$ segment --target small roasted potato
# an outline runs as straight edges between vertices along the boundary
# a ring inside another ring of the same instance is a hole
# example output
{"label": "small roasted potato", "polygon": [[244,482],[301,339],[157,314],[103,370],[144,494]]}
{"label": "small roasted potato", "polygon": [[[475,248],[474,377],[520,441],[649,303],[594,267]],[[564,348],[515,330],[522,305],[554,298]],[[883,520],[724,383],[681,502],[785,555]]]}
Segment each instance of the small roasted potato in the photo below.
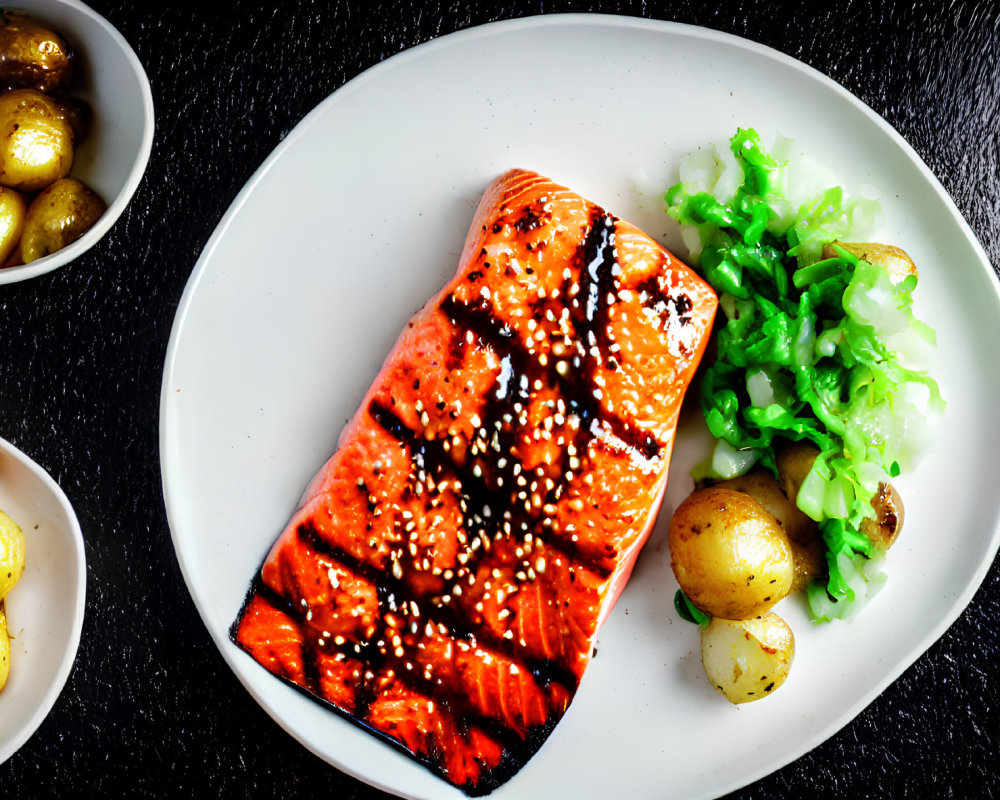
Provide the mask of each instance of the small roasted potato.
{"label": "small roasted potato", "polygon": [[10,668],[11,646],[7,625],[6,615],[4,603],[0,599],[0,691],[4,688],[7,682]]}
{"label": "small roasted potato", "polygon": [[87,137],[92,123],[93,112],[89,104],[78,98],[66,95],[59,95],[52,98],[55,102],[62,118],[69,126],[73,135],[74,147]]}
{"label": "small roasted potato", "polygon": [[21,577],[25,564],[26,543],[23,531],[6,513],[0,510],[0,602]]}
{"label": "small roasted potato", "polygon": [[826,573],[825,549],[818,534],[818,524],[802,512],[784,492],[772,474],[766,469],[756,467],[743,475],[715,484],[720,487],[729,488],[747,493],[756,500],[775,517],[786,533],[793,558],[793,573],[792,592],[802,591],[813,580],[821,577]]}
{"label": "small roasted potato", "polygon": [[4,9],[0,15],[0,89],[32,88],[41,92],[49,92],[66,87],[70,81],[74,59],[74,52],[62,37],[26,14]]}
{"label": "small roasted potato", "polygon": [[793,572],[792,593],[804,591],[812,581],[822,579],[828,575],[828,565],[826,559],[826,547],[818,533],[818,527],[817,532],[813,539],[800,543],[790,540],[789,541],[793,556]]}
{"label": "small roasted potato", "polygon": [[[888,550],[898,537],[901,531],[904,517],[902,499],[892,484],[880,483],[877,492],[870,502],[875,511],[875,517],[867,519],[861,524],[861,530],[872,543],[883,550]],[[782,488],[790,498],[794,499],[819,453],[818,449],[809,442],[786,442],[776,449],[776,463],[780,476]]]}
{"label": "small roasted potato", "polygon": [[871,501],[876,513],[875,518],[865,519],[861,525],[861,530],[874,545],[883,550],[888,550],[896,540],[901,532],[904,516],[904,511],[901,497],[891,484],[880,483],[878,491]]}
{"label": "small roasted potato", "polygon": [[24,225],[26,214],[26,204],[23,197],[17,191],[0,185],[0,264],[5,264],[19,244]]}
{"label": "small roasted potato", "polygon": [[837,241],[824,246],[822,253],[822,258],[829,258],[837,255],[834,245],[842,248],[858,258],[871,264],[883,267],[888,272],[892,282],[898,284],[909,275],[918,276],[916,265],[905,251],[895,246],[876,243],[856,243]]}
{"label": "small roasted potato", "polygon": [[773,612],[756,618],[736,621],[714,617],[701,632],[702,661],[707,676],[712,685],[734,704],[750,702],[766,697],[781,685],[788,676],[794,656],[794,636],[786,622]]}
{"label": "small roasted potato", "polygon": [[817,523],[802,512],[784,492],[772,474],[764,468],[755,467],[743,475],[720,482],[716,486],[733,489],[747,493],[756,500],[777,519],[784,529],[790,541],[803,544],[816,537]]}
{"label": "small roasted potato", "polygon": [[673,515],[668,533],[672,567],[680,587],[695,606],[708,615],[728,619],[747,619],[764,613],[790,592],[794,570],[792,552],[785,532],[773,515],[746,493],[727,488],[712,487],[693,492],[682,502]]}
{"label": "small roasted potato", "polygon": [[73,178],[62,178],[43,190],[28,207],[19,251],[21,259],[25,264],[60,250],[82,236],[101,216],[107,207],[101,198],[80,181]]}
{"label": "small roasted potato", "polygon": [[775,447],[775,461],[778,471],[781,488],[786,496],[794,503],[802,484],[807,476],[820,452],[818,448],[810,442],[800,441],[781,440]]}
{"label": "small roasted potato", "polygon": [[32,89],[20,89],[0,94],[0,184],[25,192],[37,192],[67,174],[72,166],[74,155],[73,132],[62,107],[52,99]]}

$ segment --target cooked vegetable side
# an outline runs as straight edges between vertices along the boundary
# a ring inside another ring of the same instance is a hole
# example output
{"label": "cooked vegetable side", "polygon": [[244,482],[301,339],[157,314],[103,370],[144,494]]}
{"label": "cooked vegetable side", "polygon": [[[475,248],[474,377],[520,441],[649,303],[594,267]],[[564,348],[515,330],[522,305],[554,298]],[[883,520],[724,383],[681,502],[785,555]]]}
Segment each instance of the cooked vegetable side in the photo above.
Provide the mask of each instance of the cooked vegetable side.
{"label": "cooked vegetable side", "polygon": [[[674,570],[682,591],[675,604],[685,617],[702,623],[703,631],[728,629],[726,620],[758,620],[765,609],[729,603],[734,574],[754,583],[775,564],[768,550],[726,543],[727,557],[709,545],[726,537],[706,533],[719,523],[718,492],[746,497],[724,503],[727,536],[754,538],[762,515],[768,516],[790,550],[791,589],[806,591],[814,621],[847,617],[884,582],[875,558],[895,543],[903,522],[902,500],[890,480],[914,465],[927,438],[927,422],[945,406],[935,381],[916,365],[935,341],[934,332],[912,314],[912,293],[917,283],[917,267],[901,248],[865,241],[875,230],[880,210],[873,201],[850,198],[837,186],[812,197],[798,197],[784,157],[791,142],[779,139],[770,155],[754,130],[740,130],[730,142],[733,159],[704,150],[683,163],[680,182],[667,191],[668,212],[680,221],[692,258],[718,294],[724,315],[715,332],[716,358],[703,371],[700,400],[708,428],[717,441],[711,460],[695,471],[700,488],[676,510],[669,535]],[[745,693],[743,683],[716,681],[723,650],[730,674],[744,655],[715,646],[704,662],[714,686],[735,703],[770,693]],[[724,620],[708,623],[701,613]],[[700,571],[691,570],[694,552]]]}

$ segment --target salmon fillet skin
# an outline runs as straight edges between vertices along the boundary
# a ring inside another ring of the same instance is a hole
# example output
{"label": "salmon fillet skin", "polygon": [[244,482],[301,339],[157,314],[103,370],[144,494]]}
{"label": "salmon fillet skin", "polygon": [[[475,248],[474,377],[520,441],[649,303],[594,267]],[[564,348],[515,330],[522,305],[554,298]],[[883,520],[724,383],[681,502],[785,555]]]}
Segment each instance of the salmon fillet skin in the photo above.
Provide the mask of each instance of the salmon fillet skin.
{"label": "salmon fillet skin", "polygon": [[268,670],[405,752],[471,796],[487,794],[513,776],[542,745],[571,703],[592,654],[599,628],[612,609],[653,526],[664,493],[680,405],[707,344],[717,306],[715,294],[697,275],[639,229],[537,173],[513,169],[491,183],[478,207],[454,278],[410,320],[340,439],[336,451],[311,482],[254,579],[230,634],[234,642]]}

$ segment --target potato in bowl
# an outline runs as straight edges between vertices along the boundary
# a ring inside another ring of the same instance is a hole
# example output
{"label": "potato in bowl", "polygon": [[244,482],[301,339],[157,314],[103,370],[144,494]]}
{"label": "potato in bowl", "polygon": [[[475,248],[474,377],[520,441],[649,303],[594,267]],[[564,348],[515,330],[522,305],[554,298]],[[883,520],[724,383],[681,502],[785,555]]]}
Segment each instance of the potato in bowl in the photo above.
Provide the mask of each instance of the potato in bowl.
{"label": "potato in bowl", "polygon": [[[56,32],[72,50],[73,69],[70,79],[53,92],[59,100],[74,99],[64,107],[64,124],[71,129],[73,156],[68,176],[81,182],[106,203],[107,208],[87,231],[62,248],[48,254],[43,249],[37,258],[27,263],[15,252],[11,265],[0,270],[0,284],[16,282],[47,273],[77,258],[98,242],[111,228],[123,212],[137,188],[148,161],[153,135],[153,110],[151,90],[142,65],[124,38],[106,20],[84,5],[66,0],[26,0],[16,6],[15,13],[26,15],[44,29]],[[40,187],[26,188],[25,205],[29,206]],[[28,91],[7,81],[3,86],[18,91]]]}

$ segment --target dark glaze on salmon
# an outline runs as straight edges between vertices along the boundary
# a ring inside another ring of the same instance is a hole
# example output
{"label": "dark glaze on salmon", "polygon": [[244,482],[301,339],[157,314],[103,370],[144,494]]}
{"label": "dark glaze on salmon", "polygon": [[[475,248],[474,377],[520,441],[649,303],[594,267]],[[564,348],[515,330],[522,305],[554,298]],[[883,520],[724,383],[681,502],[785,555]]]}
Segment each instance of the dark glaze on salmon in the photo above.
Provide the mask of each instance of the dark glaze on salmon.
{"label": "dark glaze on salmon", "polygon": [[665,487],[679,407],[706,345],[716,308],[715,294],[694,273],[638,229],[535,173],[514,170],[494,181],[480,203],[454,279],[409,322],[339,443],[339,448],[306,489],[300,506],[268,555],[232,630],[233,640],[271,672],[289,681],[405,751],[471,795],[487,794],[519,770],[543,743],[570,703],[591,656],[599,627],[610,612],[652,527]]}

